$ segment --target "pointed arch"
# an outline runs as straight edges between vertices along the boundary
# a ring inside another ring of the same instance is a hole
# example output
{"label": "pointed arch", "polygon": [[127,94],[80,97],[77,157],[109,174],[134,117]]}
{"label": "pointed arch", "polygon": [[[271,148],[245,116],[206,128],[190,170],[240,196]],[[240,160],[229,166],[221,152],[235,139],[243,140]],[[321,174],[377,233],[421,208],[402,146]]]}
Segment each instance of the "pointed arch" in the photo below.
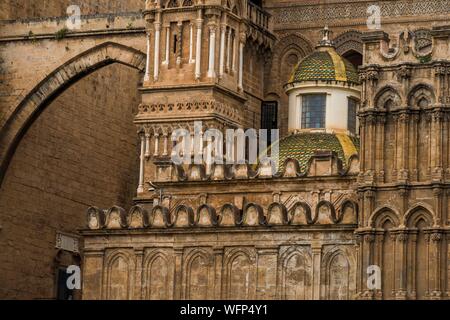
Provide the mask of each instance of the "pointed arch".
{"label": "pointed arch", "polygon": [[187,254],[184,263],[183,271],[184,279],[183,283],[184,289],[183,291],[184,299],[189,300],[204,300],[208,299],[209,295],[208,289],[210,288],[210,277],[212,261],[211,255],[205,248],[196,248]]}
{"label": "pointed arch", "polygon": [[143,265],[143,269],[145,272],[143,275],[144,279],[143,284],[144,293],[147,300],[168,300],[170,297],[170,260],[168,256],[162,250],[158,250],[155,252],[153,252],[146,256]]}
{"label": "pointed arch", "polygon": [[385,109],[389,110],[394,109],[401,106],[403,102],[403,100],[399,92],[401,92],[394,87],[389,85],[388,85],[379,90],[375,97],[374,102],[375,100],[375,107],[378,109]]}
{"label": "pointed arch", "polygon": [[234,249],[227,253],[224,260],[225,273],[225,287],[226,299],[241,300],[249,300],[254,299],[256,276],[256,269],[255,265],[256,261],[256,255],[253,248],[239,248],[238,249]]}
{"label": "pointed arch", "polygon": [[104,298],[108,300],[127,300],[132,298],[132,291],[134,262],[129,252],[122,250],[115,250],[106,256],[103,286]]}
{"label": "pointed arch", "polygon": [[406,227],[411,228],[415,228],[419,219],[423,219],[430,228],[435,224],[434,214],[432,208],[428,204],[422,203],[418,203],[411,208],[406,212],[404,216],[403,223]]}
{"label": "pointed arch", "polygon": [[391,207],[386,205],[375,210],[373,214],[370,216],[368,221],[369,225],[373,228],[382,227],[382,226],[388,219],[392,224],[393,226],[398,227],[400,224],[400,216],[399,212],[395,209]]}
{"label": "pointed arch", "polygon": [[[419,83],[414,86],[408,93],[408,106],[415,108],[420,108],[422,109],[433,105],[436,101],[433,87],[427,84],[423,83]],[[423,105],[423,101],[426,101],[426,105]]]}
{"label": "pointed arch", "polygon": [[350,251],[339,246],[335,246],[327,250],[324,254],[322,268],[322,282],[324,285],[322,295],[324,299],[333,300],[350,300],[356,289],[355,284],[353,280],[356,267],[356,262]]}
{"label": "pointed arch", "polygon": [[285,252],[281,254],[279,258],[278,275],[278,283],[280,284],[279,291],[279,298],[283,300],[308,300],[312,299],[312,258],[306,247],[297,246],[293,246],[288,248]]}

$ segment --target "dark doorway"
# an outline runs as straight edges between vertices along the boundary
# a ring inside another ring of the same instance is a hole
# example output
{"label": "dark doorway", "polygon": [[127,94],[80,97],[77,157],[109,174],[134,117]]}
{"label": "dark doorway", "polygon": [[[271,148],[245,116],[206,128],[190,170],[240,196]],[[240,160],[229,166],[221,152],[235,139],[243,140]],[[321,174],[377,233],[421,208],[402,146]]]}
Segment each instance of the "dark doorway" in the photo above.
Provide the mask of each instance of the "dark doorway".
{"label": "dark doorway", "polygon": [[363,57],[359,52],[352,50],[350,50],[343,54],[343,57],[350,61],[355,67],[357,70],[358,68],[358,67],[362,65],[363,61]]}

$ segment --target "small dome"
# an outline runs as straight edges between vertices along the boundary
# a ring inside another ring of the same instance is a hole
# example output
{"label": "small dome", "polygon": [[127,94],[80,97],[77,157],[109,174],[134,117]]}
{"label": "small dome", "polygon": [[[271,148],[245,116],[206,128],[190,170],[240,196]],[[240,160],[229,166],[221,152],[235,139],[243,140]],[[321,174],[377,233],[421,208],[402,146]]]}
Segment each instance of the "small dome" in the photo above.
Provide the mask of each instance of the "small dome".
{"label": "small dome", "polygon": [[343,163],[345,168],[351,156],[359,154],[359,139],[345,134],[317,133],[305,132],[288,136],[278,142],[279,146],[279,167],[283,168],[284,164],[287,159],[294,159],[298,161],[302,172],[306,171],[308,162],[312,156],[314,156],[317,151],[332,151],[336,153],[339,158]]}
{"label": "small dome", "polygon": [[335,81],[358,85],[359,81],[358,73],[352,63],[340,56],[332,46],[319,46],[317,50],[299,62],[293,71],[288,84],[309,81]]}

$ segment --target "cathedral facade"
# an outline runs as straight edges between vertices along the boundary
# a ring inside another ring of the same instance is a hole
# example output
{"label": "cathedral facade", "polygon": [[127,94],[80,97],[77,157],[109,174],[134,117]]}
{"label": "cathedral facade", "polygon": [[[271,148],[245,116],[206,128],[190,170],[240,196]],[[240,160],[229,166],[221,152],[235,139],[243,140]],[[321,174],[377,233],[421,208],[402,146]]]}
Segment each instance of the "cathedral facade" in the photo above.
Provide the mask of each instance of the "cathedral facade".
{"label": "cathedral facade", "polygon": [[[57,251],[61,265],[82,265],[82,299],[216,300],[355,300],[397,300],[450,299],[450,25],[446,24],[450,15],[448,1],[381,1],[373,8],[365,1],[347,1],[312,4],[308,1],[194,0],[146,1],[138,20],[139,29],[130,41],[100,38],[79,63],[74,57],[66,70],[90,69],[110,59],[140,70],[139,94],[127,138],[137,134],[136,161],[130,174],[135,174],[133,196],[126,204],[111,203],[109,209],[93,202],[81,222],[71,221],[66,230],[78,235],[81,245],[79,252]],[[261,136],[262,128],[277,133],[267,137],[272,146],[257,148],[257,162],[238,160],[239,155],[250,156],[252,147],[232,147],[223,140],[233,131],[232,141],[252,143]],[[51,90],[44,89],[32,100],[31,105],[39,105],[39,98]],[[56,70],[55,83],[72,71]],[[275,163],[262,159],[265,152],[277,159]],[[186,160],[182,163],[174,163],[175,154]],[[1,142],[6,147],[9,130]]]}

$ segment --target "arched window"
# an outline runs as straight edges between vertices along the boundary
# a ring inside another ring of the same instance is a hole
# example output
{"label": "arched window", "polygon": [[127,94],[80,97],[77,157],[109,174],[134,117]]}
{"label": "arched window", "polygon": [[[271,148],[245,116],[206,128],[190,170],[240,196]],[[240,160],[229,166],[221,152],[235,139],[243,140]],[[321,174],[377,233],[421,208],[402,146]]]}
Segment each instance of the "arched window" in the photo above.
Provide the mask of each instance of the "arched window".
{"label": "arched window", "polygon": [[317,128],[325,128],[326,104],[326,94],[308,94],[306,95],[302,95],[301,100],[301,108],[302,106],[301,119],[302,129]]}

